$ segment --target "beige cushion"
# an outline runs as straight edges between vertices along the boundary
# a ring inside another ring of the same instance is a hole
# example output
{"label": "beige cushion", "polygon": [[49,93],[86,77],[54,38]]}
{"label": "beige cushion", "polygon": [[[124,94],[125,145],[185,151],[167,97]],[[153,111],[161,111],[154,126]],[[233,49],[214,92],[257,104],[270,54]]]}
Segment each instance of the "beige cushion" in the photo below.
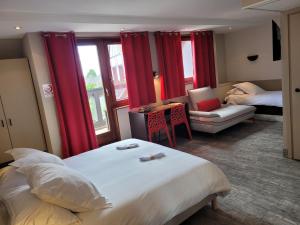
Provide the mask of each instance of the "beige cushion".
{"label": "beige cushion", "polygon": [[204,87],[202,88],[195,89],[191,90],[188,90],[188,94],[190,98],[193,108],[193,110],[198,110],[197,103],[204,100],[216,98],[216,97],[213,91],[210,87]]}
{"label": "beige cushion", "polygon": [[227,92],[227,95],[242,95],[247,94],[245,92],[237,88],[234,88],[230,90]]}
{"label": "beige cushion", "polygon": [[244,83],[240,83],[233,85],[233,86],[239,89],[248,94],[253,95],[264,93],[266,92],[265,90],[254,84],[249,82],[242,82]]}

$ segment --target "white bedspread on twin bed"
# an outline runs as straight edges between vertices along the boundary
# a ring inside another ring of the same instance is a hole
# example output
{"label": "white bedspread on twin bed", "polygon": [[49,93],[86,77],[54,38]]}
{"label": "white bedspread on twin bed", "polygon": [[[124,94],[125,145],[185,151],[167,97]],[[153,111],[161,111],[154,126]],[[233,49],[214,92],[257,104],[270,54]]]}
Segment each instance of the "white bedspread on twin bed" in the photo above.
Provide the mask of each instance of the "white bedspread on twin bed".
{"label": "white bedspread on twin bed", "polygon": [[272,106],[281,107],[283,106],[282,99],[282,91],[266,91],[265,93],[254,95],[247,94],[239,95],[230,95],[225,98],[225,100],[228,104],[241,105],[259,105]]}
{"label": "white bedspread on twin bed", "polygon": [[[164,224],[178,214],[186,210],[199,202],[209,195],[216,193],[225,193],[230,190],[230,185],[223,172],[212,163],[206,160],[172,149],[155,144],[135,139],[130,139],[112,144],[65,160],[66,165],[80,172],[89,178],[105,197],[112,203],[112,208],[96,211],[77,214],[85,225],[153,225]],[[139,157],[148,155],[159,152],[162,152],[167,156],[161,159],[145,162],[140,162]],[[138,143],[140,147],[124,151],[116,150],[116,146],[130,143]]]}

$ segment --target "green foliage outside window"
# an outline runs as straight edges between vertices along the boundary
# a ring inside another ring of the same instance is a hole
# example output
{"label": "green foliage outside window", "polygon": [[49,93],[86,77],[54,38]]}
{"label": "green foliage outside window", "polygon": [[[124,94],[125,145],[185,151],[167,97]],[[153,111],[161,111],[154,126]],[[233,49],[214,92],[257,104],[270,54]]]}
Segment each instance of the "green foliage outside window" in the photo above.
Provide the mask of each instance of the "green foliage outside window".
{"label": "green foliage outside window", "polygon": [[96,74],[95,70],[94,69],[90,69],[85,78],[86,88],[88,91],[91,90],[98,88],[101,88],[102,87],[101,82],[102,84],[100,76]]}

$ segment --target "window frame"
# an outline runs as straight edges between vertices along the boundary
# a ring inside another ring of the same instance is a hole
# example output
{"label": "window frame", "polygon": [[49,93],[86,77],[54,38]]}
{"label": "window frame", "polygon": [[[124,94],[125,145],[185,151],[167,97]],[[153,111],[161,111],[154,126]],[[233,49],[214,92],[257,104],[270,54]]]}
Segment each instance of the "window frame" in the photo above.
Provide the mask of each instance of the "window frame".
{"label": "window frame", "polygon": [[112,91],[111,91],[109,83],[109,74],[106,73],[106,68],[104,68],[103,59],[102,57],[106,57],[102,54],[99,53],[102,52],[101,47],[101,42],[100,38],[77,38],[76,41],[76,46],[82,45],[96,45],[98,53],[99,62],[102,79],[104,89],[105,88],[104,92],[108,90],[109,94],[109,95],[105,94],[106,103],[107,107],[108,115],[109,117],[110,131],[102,134],[96,134],[99,146],[110,143],[120,139],[120,136],[118,132],[117,125],[115,118],[113,101],[114,97],[110,95]]}
{"label": "window frame", "polygon": [[[113,95],[114,103],[113,102],[114,108],[119,108],[124,107],[129,105],[129,101],[127,97],[127,99],[117,100],[115,94],[115,87],[112,78],[111,65],[110,65],[108,49],[108,45],[115,44],[121,44],[121,40],[119,37],[116,37],[112,38],[101,38],[102,41],[105,49],[102,49],[104,53],[104,51],[105,51],[107,55],[107,59],[105,63],[107,68],[107,73],[109,74],[111,89],[113,93],[110,93]],[[126,71],[125,73],[125,80],[126,78]],[[126,81],[127,83],[127,80]]]}
{"label": "window frame", "polygon": [[[191,36],[187,34],[185,35],[181,35],[181,42],[184,41],[191,41]],[[192,76],[187,78],[184,78],[186,86],[188,84],[193,84],[193,75],[195,74],[192,74]]]}
{"label": "window frame", "polygon": [[108,76],[108,80],[107,85],[109,85],[109,89],[110,91],[109,95],[113,96],[112,97],[113,103],[112,101],[112,106],[114,109],[128,106],[129,102],[128,98],[126,99],[121,100],[117,100],[115,94],[115,88],[113,83],[112,76],[111,67],[109,59],[108,45],[113,44],[121,44],[121,40],[120,37],[100,37],[96,38],[77,38],[77,44],[85,44],[96,43],[99,50],[99,55],[100,65],[103,69],[102,73],[103,72],[105,72]]}

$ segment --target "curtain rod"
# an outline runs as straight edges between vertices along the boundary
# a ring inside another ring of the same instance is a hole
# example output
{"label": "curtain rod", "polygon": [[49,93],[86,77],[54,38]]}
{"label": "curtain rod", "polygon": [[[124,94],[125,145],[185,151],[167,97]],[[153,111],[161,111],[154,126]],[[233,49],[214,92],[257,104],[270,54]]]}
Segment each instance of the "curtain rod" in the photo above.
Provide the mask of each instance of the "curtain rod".
{"label": "curtain rod", "polygon": [[144,35],[145,37],[146,33],[144,32],[138,32],[136,33],[122,33],[120,34],[126,36],[124,37],[133,36],[135,37],[139,35]]}
{"label": "curtain rod", "polygon": [[[67,37],[67,34],[55,34],[55,37]],[[43,34],[44,37],[48,37],[51,35],[48,33]]]}

